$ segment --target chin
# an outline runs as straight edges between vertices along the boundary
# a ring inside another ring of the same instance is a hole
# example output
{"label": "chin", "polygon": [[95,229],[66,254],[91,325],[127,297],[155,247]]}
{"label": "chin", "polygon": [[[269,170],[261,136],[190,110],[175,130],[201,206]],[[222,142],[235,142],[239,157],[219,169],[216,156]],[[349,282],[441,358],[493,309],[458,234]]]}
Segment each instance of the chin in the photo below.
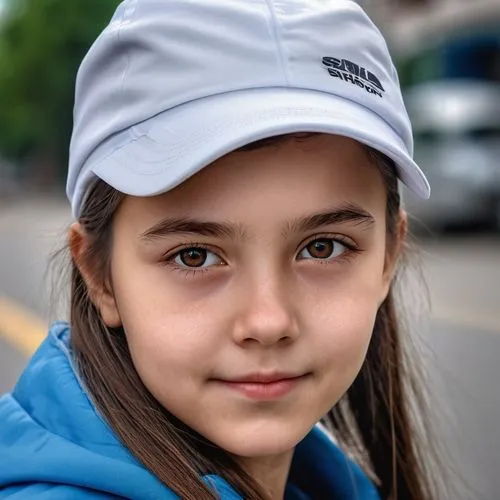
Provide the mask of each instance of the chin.
{"label": "chin", "polygon": [[215,441],[217,445],[233,455],[246,458],[257,457],[261,457],[282,454],[291,451],[308,433],[315,424],[298,426],[282,421],[278,424],[274,424],[269,423],[263,426],[261,425],[234,426],[231,432]]}

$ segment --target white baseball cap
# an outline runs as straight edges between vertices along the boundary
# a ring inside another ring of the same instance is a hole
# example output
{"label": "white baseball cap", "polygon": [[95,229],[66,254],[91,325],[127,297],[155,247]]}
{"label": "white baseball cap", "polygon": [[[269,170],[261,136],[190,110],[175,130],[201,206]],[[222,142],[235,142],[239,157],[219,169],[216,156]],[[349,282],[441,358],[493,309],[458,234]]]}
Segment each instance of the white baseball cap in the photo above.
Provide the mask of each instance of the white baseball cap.
{"label": "white baseball cap", "polygon": [[413,160],[413,143],[411,126],[402,98],[397,74],[383,36],[358,4],[350,0],[125,0],[84,58],[77,76],[73,134],[71,142],[67,192],[75,217],[79,216],[85,197],[97,177],[123,193],[138,196],[153,196],[170,190],[218,158],[246,144],[271,136],[299,132],[319,132],[347,136],[378,150],[394,160],[400,180],[412,191],[424,199],[429,197],[430,189],[426,178]]}

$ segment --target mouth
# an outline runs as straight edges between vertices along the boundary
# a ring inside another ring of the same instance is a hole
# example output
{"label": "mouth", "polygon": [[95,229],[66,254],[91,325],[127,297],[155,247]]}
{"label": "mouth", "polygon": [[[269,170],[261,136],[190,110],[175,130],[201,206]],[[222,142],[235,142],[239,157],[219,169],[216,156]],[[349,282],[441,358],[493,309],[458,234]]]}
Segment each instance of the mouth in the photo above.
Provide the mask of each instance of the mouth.
{"label": "mouth", "polygon": [[225,379],[215,381],[228,389],[236,392],[250,399],[263,401],[279,399],[290,393],[304,383],[306,379],[310,377],[310,373],[302,374],[301,375],[281,373],[255,373],[239,378],[224,380]]}

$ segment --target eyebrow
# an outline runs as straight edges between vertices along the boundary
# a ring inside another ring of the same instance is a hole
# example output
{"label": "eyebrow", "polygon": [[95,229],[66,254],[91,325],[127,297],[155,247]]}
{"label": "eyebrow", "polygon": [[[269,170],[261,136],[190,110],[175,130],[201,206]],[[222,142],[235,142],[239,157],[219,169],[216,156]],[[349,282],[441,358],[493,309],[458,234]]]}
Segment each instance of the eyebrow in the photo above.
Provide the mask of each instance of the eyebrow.
{"label": "eyebrow", "polygon": [[153,226],[140,235],[140,240],[150,241],[170,235],[175,234],[194,234],[213,237],[235,239],[240,238],[242,239],[246,237],[246,230],[240,225],[223,222],[214,222],[204,221],[188,218],[166,218]]}
{"label": "eyebrow", "polygon": [[365,226],[367,229],[375,224],[375,217],[359,206],[353,203],[346,203],[343,205],[333,209],[296,219],[288,223],[282,235],[285,237],[294,232],[302,232],[313,231],[329,225],[337,225],[349,223],[353,223]]}
{"label": "eyebrow", "polygon": [[[193,234],[220,238],[235,239],[248,239],[248,233],[242,225],[225,222],[204,221],[190,218],[165,218],[141,234],[138,239],[145,241],[151,241],[174,234]],[[342,206],[318,213],[299,218],[288,222],[282,233],[285,238],[291,233],[317,230],[324,226],[352,223],[369,227],[375,224],[375,218],[362,208],[352,203],[347,203]]]}

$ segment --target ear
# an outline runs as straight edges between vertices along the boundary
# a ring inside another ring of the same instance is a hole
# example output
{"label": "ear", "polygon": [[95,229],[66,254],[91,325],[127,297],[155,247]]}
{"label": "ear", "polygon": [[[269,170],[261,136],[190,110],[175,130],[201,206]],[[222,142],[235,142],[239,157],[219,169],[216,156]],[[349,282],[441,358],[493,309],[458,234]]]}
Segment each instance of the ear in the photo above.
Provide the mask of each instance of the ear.
{"label": "ear", "polygon": [[121,320],[112,289],[104,276],[97,276],[97,273],[92,268],[92,264],[86,256],[90,244],[89,237],[80,223],[76,222],[71,225],[68,234],[68,244],[73,261],[78,268],[85,282],[91,300],[101,314],[102,319],[106,326],[113,328],[121,326]]}
{"label": "ear", "polygon": [[384,265],[384,269],[382,278],[383,282],[381,297],[379,301],[379,306],[381,305],[389,293],[390,287],[394,278],[398,262],[406,239],[408,228],[408,217],[406,211],[401,209],[399,213],[398,227],[396,229],[395,240],[392,245],[387,245],[386,254]]}

